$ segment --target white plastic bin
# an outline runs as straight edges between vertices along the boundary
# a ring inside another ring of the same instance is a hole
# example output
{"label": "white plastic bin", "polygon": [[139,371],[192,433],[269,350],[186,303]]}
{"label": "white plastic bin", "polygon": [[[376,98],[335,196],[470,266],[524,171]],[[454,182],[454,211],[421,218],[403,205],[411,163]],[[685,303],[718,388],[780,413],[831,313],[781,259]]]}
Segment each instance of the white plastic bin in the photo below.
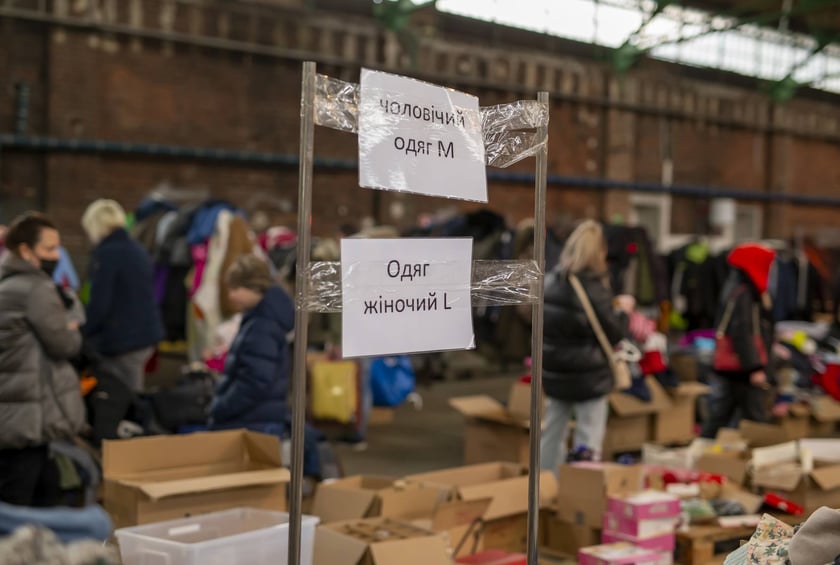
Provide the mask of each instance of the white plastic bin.
{"label": "white plastic bin", "polygon": [[[286,565],[288,560],[289,514],[246,508],[238,508],[189,518],[117,530],[115,534],[119,544],[123,565]],[[302,524],[301,565],[312,565],[315,530],[319,522],[317,517],[303,516]]]}

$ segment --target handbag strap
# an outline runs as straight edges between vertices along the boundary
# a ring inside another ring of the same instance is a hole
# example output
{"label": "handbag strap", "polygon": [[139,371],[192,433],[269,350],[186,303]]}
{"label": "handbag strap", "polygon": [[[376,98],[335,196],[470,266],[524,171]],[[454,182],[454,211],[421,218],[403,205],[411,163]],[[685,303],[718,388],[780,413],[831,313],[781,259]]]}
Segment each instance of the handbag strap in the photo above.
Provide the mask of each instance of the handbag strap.
{"label": "handbag strap", "polygon": [[571,284],[583,307],[586,316],[612,368],[615,362],[613,347],[609,343],[609,341],[597,316],[586,292],[576,275],[570,273],[568,277]]}
{"label": "handbag strap", "polygon": [[[743,287],[731,297],[728,301],[724,314],[718,327],[715,334],[717,339],[724,337],[732,318],[736,301],[739,296],[744,292]],[[760,327],[760,314],[758,304],[754,304],[753,309],[753,334],[756,336],[761,336]]]}

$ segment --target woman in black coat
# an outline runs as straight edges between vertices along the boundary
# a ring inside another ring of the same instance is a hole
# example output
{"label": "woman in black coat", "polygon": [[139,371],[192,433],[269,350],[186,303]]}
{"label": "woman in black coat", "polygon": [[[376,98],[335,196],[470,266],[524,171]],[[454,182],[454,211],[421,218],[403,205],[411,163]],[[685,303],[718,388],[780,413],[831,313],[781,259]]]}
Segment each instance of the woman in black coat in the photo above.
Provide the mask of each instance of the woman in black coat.
{"label": "woman in black coat", "polygon": [[594,221],[585,221],[571,234],[562,252],[558,268],[547,276],[544,303],[545,325],[543,339],[543,385],[548,401],[541,441],[541,468],[556,472],[559,465],[566,462],[567,426],[573,414],[576,420],[574,445],[591,450],[594,459],[600,458],[608,413],[607,395],[614,389],[614,379],[609,360],[598,339],[587,317],[583,306],[570,282],[570,275],[576,276],[583,287],[609,342],[616,346],[626,335],[626,319],[614,310],[606,259],[606,247],[601,226]]}
{"label": "woman in black coat", "polygon": [[155,300],[153,266],[148,252],[130,236],[124,227],[126,223],[125,212],[116,201],[100,199],[91,204],[83,216],[82,224],[89,238],[95,247],[92,253],[90,267],[90,298],[87,308],[87,320],[83,328],[84,337],[98,357],[96,369],[102,373],[119,377],[132,391],[142,392],[144,388],[145,367],[157,344],[164,336],[158,306]]}
{"label": "woman in black coat", "polygon": [[731,340],[732,348],[740,368],[736,370],[721,370],[717,366],[711,383],[712,391],[709,397],[709,418],[704,426],[702,437],[714,438],[720,428],[728,426],[738,410],[744,419],[763,422],[769,419],[768,398],[769,379],[766,372],[774,338],[774,323],[769,290],[771,269],[775,258],[775,251],[756,244],[744,244],[734,249],[727,258],[732,271],[723,292],[717,315],[718,329]]}

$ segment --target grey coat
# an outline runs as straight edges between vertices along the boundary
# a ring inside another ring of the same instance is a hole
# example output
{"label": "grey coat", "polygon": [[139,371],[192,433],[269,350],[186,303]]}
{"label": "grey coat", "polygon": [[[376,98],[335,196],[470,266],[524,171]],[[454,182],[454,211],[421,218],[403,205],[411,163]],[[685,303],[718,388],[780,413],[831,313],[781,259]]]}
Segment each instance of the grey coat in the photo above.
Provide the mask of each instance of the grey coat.
{"label": "grey coat", "polygon": [[12,253],[7,253],[0,265],[0,449],[42,445],[54,439],[71,436],[79,432],[85,423],[85,411],[77,375],[68,361],[79,353],[82,341],[81,334],[68,328],[68,314],[53,282],[47,275]]}

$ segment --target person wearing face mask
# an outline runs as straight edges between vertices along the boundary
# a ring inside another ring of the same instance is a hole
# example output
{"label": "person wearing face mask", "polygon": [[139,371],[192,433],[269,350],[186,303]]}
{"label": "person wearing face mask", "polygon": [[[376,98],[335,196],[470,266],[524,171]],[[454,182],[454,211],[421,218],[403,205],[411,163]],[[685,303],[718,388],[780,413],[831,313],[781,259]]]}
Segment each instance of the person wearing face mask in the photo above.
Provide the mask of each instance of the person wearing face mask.
{"label": "person wearing face mask", "polygon": [[0,389],[0,501],[16,505],[33,506],[49,506],[58,490],[58,478],[49,458],[48,445],[50,441],[74,436],[84,428],[85,412],[78,378],[69,361],[80,353],[82,341],[78,321],[74,320],[51,278],[59,259],[60,236],[55,226],[48,218],[36,213],[29,213],[13,221],[6,235],[7,252],[0,263]]}
{"label": "person wearing face mask", "polygon": [[125,228],[126,222],[125,212],[117,202],[103,199],[92,202],[83,216],[82,225],[94,246],[90,267],[90,299],[87,306],[87,321],[82,329],[85,338],[96,355],[97,370],[120,378],[132,391],[142,392],[144,388],[145,367],[157,344],[164,336],[160,313],[154,297],[154,277],[152,261],[147,251],[129,235]]}

